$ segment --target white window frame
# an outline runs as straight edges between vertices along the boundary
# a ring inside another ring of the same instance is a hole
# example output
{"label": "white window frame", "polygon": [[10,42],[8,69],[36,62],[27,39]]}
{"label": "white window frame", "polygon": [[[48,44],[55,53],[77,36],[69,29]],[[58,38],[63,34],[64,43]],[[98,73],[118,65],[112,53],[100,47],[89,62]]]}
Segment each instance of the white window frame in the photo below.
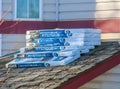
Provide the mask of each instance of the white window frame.
{"label": "white window frame", "polygon": [[2,18],[2,0],[0,0],[0,21]]}
{"label": "white window frame", "polygon": [[25,21],[27,20],[30,21],[28,20],[33,21],[42,21],[43,19],[43,0],[39,0],[39,18],[17,18],[17,0],[15,0],[15,7],[14,14],[15,18],[14,16],[15,20],[25,20]]}

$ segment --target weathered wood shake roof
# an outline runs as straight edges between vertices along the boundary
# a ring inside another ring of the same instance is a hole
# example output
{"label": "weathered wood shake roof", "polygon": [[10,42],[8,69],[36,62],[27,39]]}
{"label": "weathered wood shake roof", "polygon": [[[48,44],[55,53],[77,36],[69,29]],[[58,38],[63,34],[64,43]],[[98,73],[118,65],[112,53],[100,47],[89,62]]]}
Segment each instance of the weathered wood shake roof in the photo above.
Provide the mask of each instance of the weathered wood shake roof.
{"label": "weathered wood shake roof", "polygon": [[92,50],[87,54],[82,55],[79,59],[80,60],[75,61],[72,63],[66,66],[53,67],[47,68],[38,68],[20,69],[11,69],[6,75],[6,70],[8,69],[1,69],[0,72],[0,79],[4,78],[5,77],[4,81],[0,83],[0,89],[76,89],[80,86],[84,84],[94,78],[106,71],[110,69],[120,63],[120,45],[117,43],[119,42],[103,42],[101,46],[97,47],[95,48],[97,49]]}

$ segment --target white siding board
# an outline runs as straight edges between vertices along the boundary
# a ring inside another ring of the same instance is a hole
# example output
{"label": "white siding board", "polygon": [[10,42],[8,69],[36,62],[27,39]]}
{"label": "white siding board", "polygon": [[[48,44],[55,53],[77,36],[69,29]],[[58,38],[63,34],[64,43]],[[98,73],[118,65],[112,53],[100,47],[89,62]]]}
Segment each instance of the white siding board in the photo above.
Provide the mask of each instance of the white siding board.
{"label": "white siding board", "polygon": [[1,43],[4,45],[2,45],[2,49],[15,49],[23,47],[25,47],[25,43],[18,43],[12,42],[14,43],[10,42]]}
{"label": "white siding board", "polygon": [[[16,38],[16,34],[4,34],[2,37],[3,42],[17,42],[15,43],[20,42],[25,42],[25,35],[23,34],[18,35],[20,34],[18,34]],[[10,39],[10,40],[9,41],[9,39]]]}
{"label": "white siding board", "polygon": [[116,10],[113,10],[109,11],[99,11],[95,13],[95,18],[117,18],[118,17],[119,19],[120,15],[120,11],[119,10],[115,11]]}
{"label": "white siding board", "polygon": [[20,48],[25,47],[25,42],[26,44],[25,38],[25,34],[3,34],[2,37],[2,44],[1,49],[2,47],[1,52],[1,54],[4,55],[9,54],[7,53],[12,53],[18,51]]}
{"label": "white siding board", "polygon": [[74,11],[92,11],[105,10],[103,11],[108,10],[120,10],[120,2],[116,2],[112,3],[111,2],[109,3],[94,3],[80,4],[75,3],[77,4],[61,4],[59,7],[60,12],[66,12],[71,11],[69,12]]}
{"label": "white siding board", "polygon": [[54,4],[49,4],[45,5],[43,9],[45,13],[46,12],[56,12],[56,7],[55,9],[56,5]]}
{"label": "white siding board", "polygon": [[114,11],[103,11],[89,12],[64,12],[60,13],[60,20],[73,20],[86,19],[105,19],[116,18],[120,18],[120,11],[116,11],[112,10]]}
{"label": "white siding board", "polygon": [[93,12],[68,12],[66,13],[65,11],[64,13],[60,13],[59,19],[62,20],[74,20],[85,19],[94,18],[95,17]]}
{"label": "white siding board", "polygon": [[57,1],[55,0],[44,0],[42,1],[46,4],[53,4]]}
{"label": "white siding board", "polygon": [[82,86],[83,87],[77,88],[80,89],[120,89],[120,65],[119,65],[115,67],[103,74],[89,82]]}
{"label": "white siding board", "polygon": [[118,73],[110,73],[108,74],[109,73],[102,75],[98,77],[95,79],[93,80],[96,81],[101,81],[108,82],[106,81],[113,82],[120,82],[120,74]]}
{"label": "white siding board", "polygon": [[56,13],[50,13],[46,12],[48,13],[44,13],[43,18],[43,20],[50,20],[48,21],[52,20],[51,21],[56,20],[55,16],[56,18]]}
{"label": "white siding board", "polygon": [[60,0],[59,3],[60,1],[59,8],[59,19],[60,21],[69,20],[67,21],[74,20],[88,20],[101,19],[105,19],[120,18],[120,0]]}
{"label": "white siding board", "polygon": [[[70,20],[68,21],[73,20],[86,20],[103,19],[120,18],[120,0],[58,0],[59,4],[58,5],[56,4],[57,0],[42,0],[43,2],[43,19],[41,20],[46,21],[55,21],[59,19],[59,21]],[[2,9],[3,7],[2,11],[2,15],[7,12],[7,13],[4,17],[3,19],[8,20],[14,20],[14,13],[15,15],[14,10],[14,0],[1,0],[4,2],[2,2],[3,4]],[[13,5],[11,10],[9,12],[8,10],[11,6],[12,5]],[[58,9],[58,14],[56,10]]]}
{"label": "white siding board", "polygon": [[46,21],[55,21],[56,19],[56,7],[57,9],[56,4],[56,0],[43,0],[43,20]]}
{"label": "white siding board", "polygon": [[91,3],[100,2],[98,3],[103,2],[119,2],[120,0],[59,0],[60,3],[65,3],[63,4],[68,3]]}
{"label": "white siding board", "polygon": [[10,50],[2,50],[2,56],[12,53],[16,52],[18,50],[16,49],[12,49]]}
{"label": "white siding board", "polygon": [[[86,87],[88,88],[92,88],[95,89],[93,88],[102,89],[120,89],[120,82],[103,82],[105,83],[101,82],[93,82],[86,84],[85,88]],[[81,88],[81,89],[85,89],[83,88],[85,87]]]}
{"label": "white siding board", "polygon": [[120,38],[120,33],[102,33],[101,36],[101,40],[118,40],[119,42]]}
{"label": "white siding board", "polygon": [[[107,74],[111,73],[115,73],[113,74],[117,73],[116,74],[120,74],[120,65],[116,66],[115,68],[113,68],[105,73],[105,74],[109,73]],[[119,75],[119,76],[120,76],[120,75]]]}

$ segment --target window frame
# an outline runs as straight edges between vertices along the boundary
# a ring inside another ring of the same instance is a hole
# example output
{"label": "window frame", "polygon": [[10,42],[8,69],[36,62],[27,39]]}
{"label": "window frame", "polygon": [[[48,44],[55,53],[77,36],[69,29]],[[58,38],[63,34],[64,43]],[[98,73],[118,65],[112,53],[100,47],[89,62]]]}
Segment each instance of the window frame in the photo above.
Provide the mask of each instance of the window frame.
{"label": "window frame", "polygon": [[15,4],[14,16],[15,20],[27,20],[30,21],[28,20],[35,21],[42,21],[43,19],[43,0],[39,0],[39,18],[17,18],[17,0],[15,0],[14,6]]}
{"label": "window frame", "polygon": [[0,0],[0,21],[2,18],[2,0]]}

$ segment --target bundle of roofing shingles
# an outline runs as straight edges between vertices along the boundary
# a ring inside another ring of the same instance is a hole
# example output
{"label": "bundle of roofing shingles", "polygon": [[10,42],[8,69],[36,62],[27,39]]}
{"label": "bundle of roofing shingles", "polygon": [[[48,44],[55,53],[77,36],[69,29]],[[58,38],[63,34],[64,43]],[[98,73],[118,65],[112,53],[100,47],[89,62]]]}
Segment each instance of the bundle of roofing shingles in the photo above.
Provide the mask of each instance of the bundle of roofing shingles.
{"label": "bundle of roofing shingles", "polygon": [[[86,71],[87,71],[93,67],[97,66],[100,63],[104,63],[104,61],[108,61],[111,56],[115,56],[116,54],[120,53],[120,44],[119,46],[118,42],[102,42],[101,46],[99,46],[92,50],[90,52],[83,55],[77,60],[73,62],[66,66],[51,67],[41,68],[29,68],[15,69],[11,69],[11,70],[8,75],[4,81],[5,82],[0,83],[0,89],[59,89],[59,87],[66,85],[70,81],[78,76],[80,76],[80,74],[87,73]],[[1,69],[0,72],[0,79],[6,76],[6,69]]]}
{"label": "bundle of roofing shingles", "polygon": [[101,31],[98,29],[55,29],[51,30],[35,30],[27,31],[26,36],[26,47],[20,49],[20,53],[19,53],[14,56],[15,60],[12,61],[6,64],[6,67],[26,68],[33,67],[44,67],[53,66],[66,65],[76,60],[80,57],[80,54],[87,53],[88,53],[90,49],[94,49],[94,47],[101,44],[100,37]]}

